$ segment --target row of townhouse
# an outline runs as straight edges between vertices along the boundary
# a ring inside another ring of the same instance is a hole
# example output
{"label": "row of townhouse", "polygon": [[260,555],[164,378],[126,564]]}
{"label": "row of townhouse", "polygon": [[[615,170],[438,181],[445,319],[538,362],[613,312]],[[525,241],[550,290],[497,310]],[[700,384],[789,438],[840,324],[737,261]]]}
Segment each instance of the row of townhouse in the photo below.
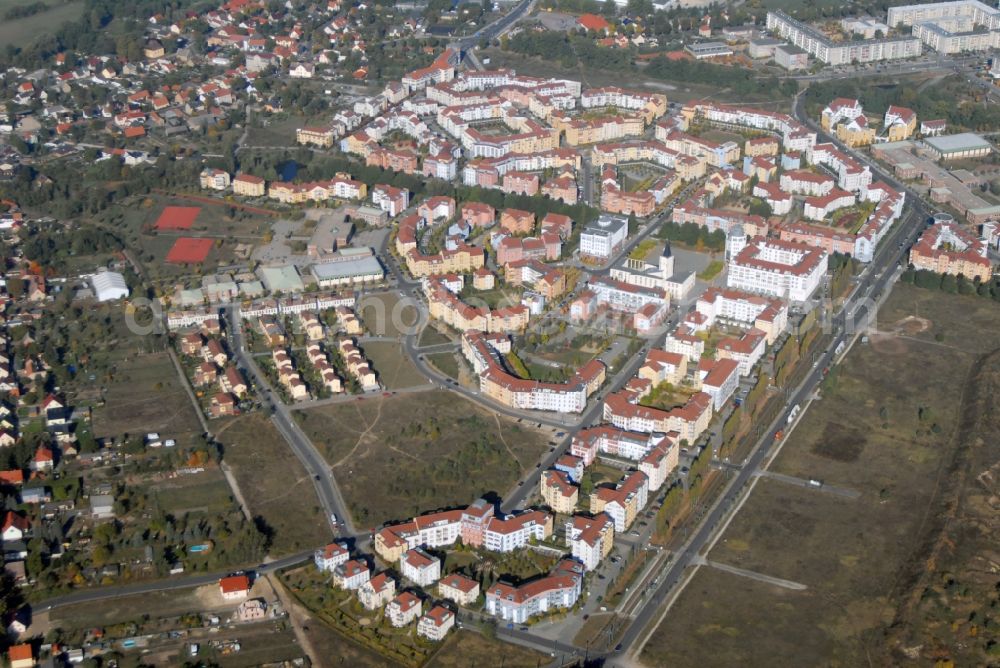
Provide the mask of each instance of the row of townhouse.
{"label": "row of townhouse", "polygon": [[988,281],[992,275],[992,264],[988,258],[988,244],[973,232],[961,226],[948,217],[938,214],[934,223],[924,231],[910,250],[909,259],[914,268],[944,274],[963,275],[968,279],[978,279],[982,282]]}
{"label": "row of townhouse", "polygon": [[[627,459],[637,462],[644,460],[649,454],[664,446],[673,461],[671,469],[676,466],[679,455],[679,439],[676,433],[667,434],[659,432],[635,432],[604,424],[583,429],[573,438],[570,451],[572,455],[580,458],[585,466],[589,466],[598,456],[603,455]],[[653,488],[658,490],[658,484]]]}
{"label": "row of townhouse", "polygon": [[298,128],[296,132],[296,141],[300,144],[317,146],[323,148],[332,148],[336,140],[341,138],[360,127],[364,119],[362,115],[347,109],[336,112],[329,125]]}
{"label": "row of townhouse", "polygon": [[309,343],[306,349],[306,355],[310,362],[318,373],[325,388],[333,394],[338,394],[344,391],[343,385],[340,378],[336,373],[331,363],[327,354],[319,343]]}
{"label": "row of townhouse", "polygon": [[427,279],[424,286],[429,308],[429,315],[460,331],[474,330],[493,333],[519,333],[525,331],[530,319],[530,311],[526,306],[519,304],[493,309],[485,307],[474,307],[462,301],[456,293],[447,286],[440,276]]}
{"label": "row of townhouse", "polygon": [[692,199],[674,208],[671,215],[672,222],[680,225],[691,223],[703,227],[709,232],[720,230],[728,235],[735,227],[739,227],[747,234],[753,236],[765,236],[768,232],[768,222],[761,216],[720,209],[713,209],[700,206]]}
{"label": "row of townhouse", "polygon": [[497,266],[505,266],[510,263],[525,260],[548,261],[555,261],[560,258],[562,249],[562,239],[558,234],[543,232],[539,237],[520,237],[497,234],[491,240],[491,245],[495,252]]}
{"label": "row of townhouse", "polygon": [[488,158],[484,157],[471,159],[463,169],[462,180],[465,185],[487,187],[499,187],[505,174],[510,171],[527,172],[537,172],[568,169],[576,172],[581,167],[581,156],[577,150],[557,147],[552,149],[527,153],[513,152],[497,157]]}
{"label": "row of townhouse", "polygon": [[296,368],[288,351],[282,348],[272,349],[272,358],[278,379],[288,392],[290,397],[295,401],[301,401],[309,398],[309,390]]}
{"label": "row of townhouse", "polygon": [[549,266],[535,259],[520,259],[506,264],[504,269],[506,282],[514,286],[528,286],[535,292],[550,300],[556,299],[566,292],[567,282],[565,273],[560,269]]}
{"label": "row of townhouse", "polygon": [[589,89],[580,94],[580,106],[585,109],[613,107],[626,110],[639,112],[646,124],[667,113],[667,97],[662,94],[633,90],[612,86]]}
{"label": "row of townhouse", "polygon": [[[711,124],[721,126],[773,132],[780,135],[782,144],[786,151],[805,151],[816,143],[816,134],[810,131],[789,114],[764,110],[759,108],[724,105],[708,102],[692,102],[684,107],[680,113],[686,124],[699,119]],[[761,142],[760,146],[771,146],[770,142]],[[772,148],[757,148],[770,152]],[[748,153],[751,148],[748,141]],[[771,155],[775,155],[778,151],[774,151]]]}
{"label": "row of townhouse", "polygon": [[373,392],[381,388],[375,373],[366,358],[351,338],[344,338],[339,341],[338,348],[348,373],[355,378],[364,392]]}
{"label": "row of townhouse", "polygon": [[645,131],[645,121],[641,115],[622,115],[592,119],[585,119],[559,112],[550,116],[550,121],[556,131],[564,133],[566,142],[570,146],[578,146],[611,141],[627,137],[638,137],[643,135]]}
{"label": "row of townhouse", "polygon": [[[398,563],[415,548],[437,548],[450,546],[461,540],[463,545],[504,553],[524,548],[532,542],[549,538],[553,529],[553,518],[551,514],[537,510],[525,510],[501,517],[497,515],[495,505],[481,498],[464,509],[447,510],[416,517],[410,521],[385,527],[374,534],[375,552],[388,563]],[[434,576],[433,566],[428,564],[426,559],[414,557],[414,564],[422,572],[410,571],[417,577]],[[424,574],[425,567],[432,569]]]}
{"label": "row of townhouse", "polygon": [[355,200],[364,199],[367,193],[367,185],[344,176],[339,176],[329,180],[304,183],[276,182],[269,184],[266,195],[271,199],[287,204],[302,203],[312,201],[319,202],[328,201],[332,199],[351,199]]}
{"label": "row of townhouse", "polygon": [[727,166],[739,160],[741,151],[739,144],[731,141],[720,143],[682,132],[666,124],[657,124],[654,137],[669,149],[683,155],[697,158],[706,161],[708,165],[720,168]]}
{"label": "row of townhouse", "polygon": [[[619,186],[617,168],[609,165],[603,168],[600,185],[601,190],[600,209],[611,214],[632,215],[639,217],[647,217],[654,212],[658,203],[656,198],[650,190],[642,190],[630,192]],[[674,178],[673,183],[679,187],[680,181]]]}
{"label": "row of townhouse", "polygon": [[650,384],[646,381],[643,393],[627,388],[608,395],[605,400],[603,411],[604,420],[619,428],[628,431],[650,433],[656,432],[663,433],[677,432],[679,439],[692,443],[707,429],[712,417],[712,397],[704,392],[694,393],[684,405],[667,411],[644,406],[638,402],[651,390]]}
{"label": "row of townhouse", "polygon": [[599,360],[592,360],[580,368],[564,383],[544,382],[522,379],[507,370],[500,356],[509,351],[509,342],[500,337],[485,335],[480,331],[466,331],[463,336],[462,350],[480,379],[480,390],[483,394],[504,405],[525,410],[541,410],[565,413],[580,413],[585,409],[588,398],[602,385],[606,377],[606,367]]}

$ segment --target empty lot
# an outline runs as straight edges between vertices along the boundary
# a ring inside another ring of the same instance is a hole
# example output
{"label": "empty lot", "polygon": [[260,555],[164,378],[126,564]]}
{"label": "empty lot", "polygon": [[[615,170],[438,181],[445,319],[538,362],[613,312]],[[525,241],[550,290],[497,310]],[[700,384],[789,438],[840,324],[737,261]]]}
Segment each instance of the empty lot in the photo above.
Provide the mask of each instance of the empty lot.
{"label": "empty lot", "polygon": [[330,464],[357,523],[368,526],[442,507],[469,503],[489,491],[503,495],[524,471],[534,468],[547,443],[548,435],[494,414],[448,391],[430,391],[386,397],[379,396],[348,403],[334,404],[296,412],[296,418]]}
{"label": "empty lot", "polygon": [[646,665],[726,665],[771,662],[784,665],[836,665],[887,664],[894,660],[884,640],[901,601],[907,598],[924,569],[939,528],[951,469],[959,451],[958,420],[963,403],[972,400],[969,379],[985,353],[1000,347],[1000,308],[986,300],[948,295],[900,285],[879,314],[880,333],[873,335],[869,345],[857,345],[824,385],[822,399],[812,405],[771,466],[777,472],[856,490],[861,496],[854,499],[763,478],[708,558],[712,561],[799,583],[807,587],[800,592],[702,566],[641,654]]}

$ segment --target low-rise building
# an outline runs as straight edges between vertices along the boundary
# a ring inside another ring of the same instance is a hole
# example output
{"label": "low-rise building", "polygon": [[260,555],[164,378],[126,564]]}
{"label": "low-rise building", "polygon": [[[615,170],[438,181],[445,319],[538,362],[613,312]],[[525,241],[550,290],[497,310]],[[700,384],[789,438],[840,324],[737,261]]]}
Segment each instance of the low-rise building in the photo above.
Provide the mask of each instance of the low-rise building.
{"label": "low-rise building", "polygon": [[418,619],[422,611],[422,601],[414,594],[408,591],[404,591],[395,597],[385,608],[385,613],[392,626],[399,628],[407,625]]}
{"label": "low-rise building", "polygon": [[417,630],[417,634],[433,641],[440,641],[444,639],[447,634],[455,625],[455,614],[445,606],[439,604],[434,606],[418,620]]}
{"label": "low-rise building", "polygon": [[406,579],[421,587],[430,586],[440,578],[441,570],[441,562],[438,558],[434,557],[418,546],[404,553],[399,562],[401,575]]}
{"label": "low-rise building", "polygon": [[453,601],[460,606],[471,606],[478,600],[480,593],[480,586],[479,582],[473,579],[457,573],[453,573],[444,577],[438,581],[438,593],[441,598],[447,599]]}

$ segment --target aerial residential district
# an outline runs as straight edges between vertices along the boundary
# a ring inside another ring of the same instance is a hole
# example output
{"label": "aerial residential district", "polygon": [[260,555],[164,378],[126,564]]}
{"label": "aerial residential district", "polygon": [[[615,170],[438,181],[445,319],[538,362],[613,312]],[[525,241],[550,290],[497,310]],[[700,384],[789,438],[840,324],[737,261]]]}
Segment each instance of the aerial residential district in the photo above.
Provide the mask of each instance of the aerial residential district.
{"label": "aerial residential district", "polygon": [[996,501],[1000,492],[996,390],[1000,383],[1000,154],[1000,10],[977,0],[918,3],[650,0],[403,1],[385,4],[346,0],[0,0],[0,302],[0,457],[3,659],[8,666],[515,666],[996,665],[1000,658]]}

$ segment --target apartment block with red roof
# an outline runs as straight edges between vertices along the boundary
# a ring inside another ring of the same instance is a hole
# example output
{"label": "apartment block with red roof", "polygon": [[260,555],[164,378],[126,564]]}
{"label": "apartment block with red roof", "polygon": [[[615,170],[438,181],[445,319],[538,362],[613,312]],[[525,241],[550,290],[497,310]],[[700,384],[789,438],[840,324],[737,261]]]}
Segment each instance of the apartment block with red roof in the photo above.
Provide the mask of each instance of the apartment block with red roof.
{"label": "apartment block with red roof", "polygon": [[438,593],[441,598],[450,600],[461,606],[471,606],[476,602],[480,594],[480,586],[479,582],[473,579],[457,573],[453,573],[443,577],[438,583]]}
{"label": "apartment block with red roof", "polygon": [[360,586],[357,592],[358,598],[362,605],[367,610],[375,610],[388,604],[396,595],[396,581],[385,572],[376,575]]}
{"label": "apartment block with red roof", "polygon": [[448,608],[438,603],[419,619],[417,626],[417,634],[435,642],[443,640],[449,631],[454,627],[456,619],[454,613]]}
{"label": "apartment block with red roof", "polygon": [[579,499],[579,488],[571,482],[570,478],[564,471],[556,470],[547,470],[542,472],[540,479],[540,491],[543,501],[553,512],[561,514],[571,514],[575,509]]}
{"label": "apartment block with red roof", "polygon": [[620,482],[614,487],[605,486],[597,488],[590,498],[590,512],[594,515],[605,512],[613,519],[615,531],[619,533],[625,532],[633,523],[642,509],[646,506],[648,499],[649,483],[647,475],[640,471],[633,471],[626,474]]}
{"label": "apartment block with red roof", "polygon": [[602,560],[608,556],[614,544],[615,523],[612,517],[606,513],[601,513],[592,517],[584,515],[575,515],[567,520],[565,527],[566,544],[570,547],[573,557],[580,561],[586,571],[593,571],[599,566]]}
{"label": "apartment block with red roof", "polygon": [[486,593],[486,612],[506,622],[521,624],[533,616],[572,607],[579,598],[582,590],[582,577],[576,573],[561,573],[537,579],[519,586],[515,586],[500,582],[490,587]]}
{"label": "apartment block with red roof", "polygon": [[386,606],[385,614],[393,627],[400,628],[414,622],[420,615],[422,611],[422,601],[413,592],[405,591],[398,595]]}
{"label": "apartment block with red roof", "polygon": [[419,586],[424,587],[430,586],[440,578],[441,572],[441,560],[427,553],[424,549],[418,547],[407,551],[401,557],[399,563],[401,576]]}

